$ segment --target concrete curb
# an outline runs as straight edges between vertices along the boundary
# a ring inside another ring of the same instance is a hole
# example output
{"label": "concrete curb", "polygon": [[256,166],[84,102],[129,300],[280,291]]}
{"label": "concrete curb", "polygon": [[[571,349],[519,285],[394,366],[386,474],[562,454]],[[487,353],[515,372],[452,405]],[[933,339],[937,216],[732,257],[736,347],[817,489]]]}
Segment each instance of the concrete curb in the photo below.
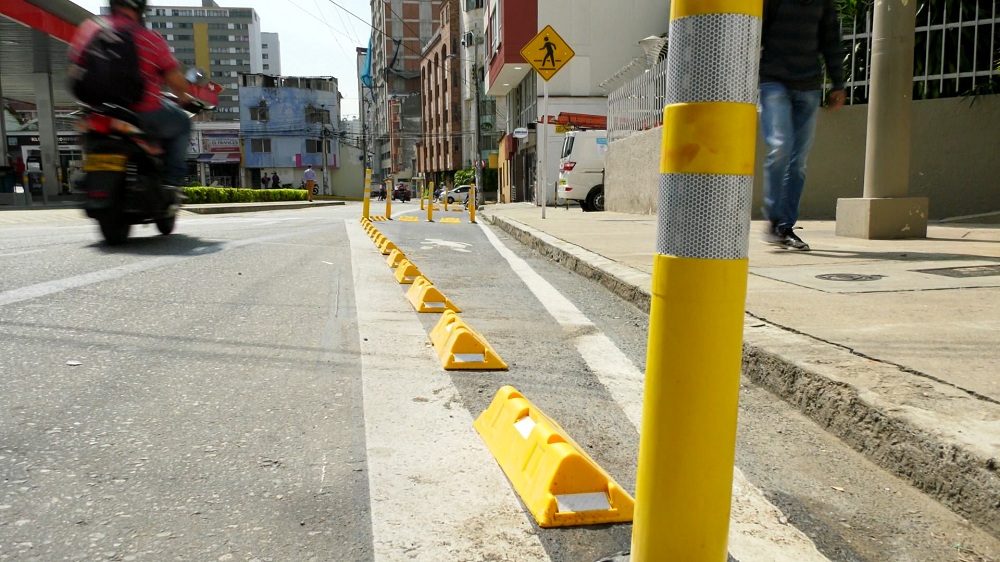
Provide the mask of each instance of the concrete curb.
{"label": "concrete curb", "polygon": [[[1000,460],[997,447],[1000,406],[902,367],[858,354],[848,348],[779,326],[747,314],[743,353],[744,375],[801,410],[806,415],[876,463],[914,485],[995,536],[1000,537]],[[484,218],[530,248],[586,278],[597,281],[613,293],[648,313],[650,305],[650,275],[609,259],[518,222],[484,212]]]}
{"label": "concrete curb", "polygon": [[200,214],[215,214],[249,212],[283,210],[309,208],[327,206],[338,206],[345,205],[345,201],[315,201],[313,202],[289,202],[225,204],[185,205],[181,207],[182,210]]}

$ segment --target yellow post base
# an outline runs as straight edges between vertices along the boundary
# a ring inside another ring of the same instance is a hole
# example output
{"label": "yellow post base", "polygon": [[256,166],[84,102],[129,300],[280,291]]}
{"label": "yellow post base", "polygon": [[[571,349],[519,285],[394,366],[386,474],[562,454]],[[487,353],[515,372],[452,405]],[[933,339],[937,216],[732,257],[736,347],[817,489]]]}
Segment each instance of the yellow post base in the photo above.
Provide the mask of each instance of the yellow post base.
{"label": "yellow post base", "polygon": [[727,541],[736,431],[747,271],[747,259],[715,260],[656,255],[654,259],[649,335],[634,528],[631,555],[636,562],[674,561],[721,562],[727,560]]}

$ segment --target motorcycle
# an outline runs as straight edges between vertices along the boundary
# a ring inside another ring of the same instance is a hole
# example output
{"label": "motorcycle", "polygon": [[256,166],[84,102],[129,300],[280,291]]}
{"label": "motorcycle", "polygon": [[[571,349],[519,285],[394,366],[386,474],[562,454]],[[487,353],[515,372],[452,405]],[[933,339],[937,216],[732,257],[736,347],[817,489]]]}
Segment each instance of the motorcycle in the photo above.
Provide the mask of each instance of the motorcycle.
{"label": "motorcycle", "polygon": [[[97,107],[85,106],[77,127],[82,131],[83,157],[82,175],[77,178],[77,185],[86,194],[83,206],[87,216],[97,221],[105,241],[111,245],[123,244],[127,239],[132,225],[154,223],[161,234],[168,235],[173,232],[182,196],[178,187],[163,185],[163,152],[158,143],[143,132],[139,116],[124,107],[108,104]],[[191,85],[191,93],[195,101],[182,107],[190,116],[215,107],[204,99],[216,99],[221,88],[216,84],[205,82],[201,72],[193,69],[185,76]]]}

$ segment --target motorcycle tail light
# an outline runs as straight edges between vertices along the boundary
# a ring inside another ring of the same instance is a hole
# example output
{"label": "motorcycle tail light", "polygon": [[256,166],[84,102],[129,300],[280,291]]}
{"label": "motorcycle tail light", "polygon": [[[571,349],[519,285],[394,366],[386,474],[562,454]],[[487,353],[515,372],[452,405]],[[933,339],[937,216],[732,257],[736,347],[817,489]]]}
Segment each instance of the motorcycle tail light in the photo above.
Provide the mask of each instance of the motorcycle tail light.
{"label": "motorcycle tail light", "polygon": [[110,195],[108,191],[100,190],[90,190],[88,193],[88,197],[95,199],[107,199]]}
{"label": "motorcycle tail light", "polygon": [[100,134],[107,134],[111,132],[112,126],[112,119],[108,116],[94,114],[96,115],[89,115],[84,122],[84,130],[94,132]]}

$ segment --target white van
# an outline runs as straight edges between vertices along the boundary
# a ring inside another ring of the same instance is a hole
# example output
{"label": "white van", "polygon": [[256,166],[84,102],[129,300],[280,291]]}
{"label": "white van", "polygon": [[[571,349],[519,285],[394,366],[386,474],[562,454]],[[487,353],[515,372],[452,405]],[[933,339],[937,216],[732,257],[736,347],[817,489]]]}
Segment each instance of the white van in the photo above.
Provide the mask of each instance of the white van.
{"label": "white van", "polygon": [[584,211],[604,211],[604,175],[605,157],[608,147],[607,130],[586,130],[584,131],[570,131],[565,134],[559,165],[559,176],[557,197],[569,201],[577,201]]}

